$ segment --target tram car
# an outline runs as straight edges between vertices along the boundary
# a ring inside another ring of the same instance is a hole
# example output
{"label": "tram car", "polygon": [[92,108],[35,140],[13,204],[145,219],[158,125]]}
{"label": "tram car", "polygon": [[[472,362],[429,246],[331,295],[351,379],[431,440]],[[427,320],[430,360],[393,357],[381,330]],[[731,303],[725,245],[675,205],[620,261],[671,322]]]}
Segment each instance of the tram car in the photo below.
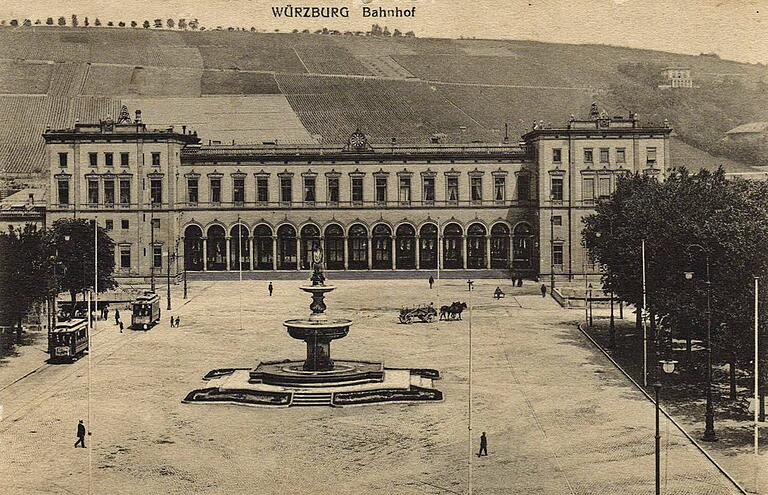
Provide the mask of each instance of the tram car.
{"label": "tram car", "polygon": [[147,330],[157,324],[160,320],[161,313],[160,308],[160,299],[159,295],[148,291],[136,298],[132,305],[132,313],[131,328],[136,329]]}
{"label": "tram car", "polygon": [[88,323],[86,319],[78,318],[70,320],[58,322],[55,328],[50,332],[49,341],[49,352],[51,361],[73,361],[83,355],[88,349]]}

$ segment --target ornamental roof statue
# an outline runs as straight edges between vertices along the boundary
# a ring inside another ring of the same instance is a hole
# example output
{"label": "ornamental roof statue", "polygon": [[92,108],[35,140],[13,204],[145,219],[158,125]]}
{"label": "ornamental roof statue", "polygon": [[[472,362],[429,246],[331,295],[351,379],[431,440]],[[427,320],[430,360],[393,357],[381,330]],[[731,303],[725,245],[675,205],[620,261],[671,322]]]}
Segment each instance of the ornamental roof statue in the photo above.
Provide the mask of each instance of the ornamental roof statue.
{"label": "ornamental roof statue", "polygon": [[130,124],[132,123],[128,109],[126,105],[122,105],[119,116],[117,122],[119,124]]}

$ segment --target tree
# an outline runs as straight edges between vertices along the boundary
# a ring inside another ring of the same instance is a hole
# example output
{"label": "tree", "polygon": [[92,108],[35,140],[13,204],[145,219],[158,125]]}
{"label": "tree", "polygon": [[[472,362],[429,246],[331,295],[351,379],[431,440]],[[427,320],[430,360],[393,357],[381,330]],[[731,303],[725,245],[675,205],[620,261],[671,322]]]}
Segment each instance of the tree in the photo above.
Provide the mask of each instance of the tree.
{"label": "tree", "polygon": [[415,35],[414,31],[409,31],[405,33],[405,37],[415,37]]}
{"label": "tree", "polygon": [[118,27],[125,27],[126,25],[127,24],[123,21],[119,21],[118,23]]}
{"label": "tree", "polygon": [[[74,308],[76,295],[94,289],[94,229],[93,222],[80,219],[62,219],[55,222],[48,234],[48,244],[51,251],[58,251],[58,258],[64,269],[57,271],[56,287],[70,293],[72,303]],[[98,226],[98,291],[103,292],[118,286],[113,277],[114,267],[114,243],[102,228]],[[69,236],[69,240],[65,240],[65,236]]]}
{"label": "tree", "polygon": [[71,26],[73,27],[77,27],[79,26],[79,22],[77,16],[78,15],[73,14],[71,17]]}
{"label": "tree", "polygon": [[10,26],[15,27],[19,26],[18,25],[18,20],[14,19],[13,18],[10,22]]}
{"label": "tree", "polygon": [[46,20],[46,25],[53,25],[54,23],[53,19],[52,17],[48,17]]}
{"label": "tree", "polygon": [[385,26],[382,32],[382,35],[387,37],[391,36],[391,32],[389,30],[387,26]]}
{"label": "tree", "polygon": [[154,26],[156,29],[160,29],[163,27],[163,23],[162,19],[155,19],[154,22]]}
{"label": "tree", "polygon": [[88,27],[90,24],[89,19],[90,18],[86,17],[84,19],[84,26]]}
{"label": "tree", "polygon": [[0,233],[0,256],[3,261],[0,265],[0,320],[6,324],[17,325],[17,332],[21,333],[21,321],[29,312],[35,303],[44,301],[48,293],[50,280],[48,268],[48,258],[44,242],[44,232],[31,224],[27,224],[23,230],[15,229],[10,229],[8,233]]}
{"label": "tree", "polygon": [[168,29],[172,29],[175,27],[175,23],[174,19],[170,18],[166,20],[166,25]]}
{"label": "tree", "polygon": [[64,16],[60,16],[58,19],[58,25],[61,26],[66,26],[66,20]]}
{"label": "tree", "polygon": [[148,29],[150,28],[150,24],[148,20],[144,20],[143,23],[143,27],[144,29]]}
{"label": "tree", "polygon": [[29,19],[25,19],[23,22],[23,26],[28,27],[32,25],[32,21]]}
{"label": "tree", "polygon": [[197,30],[199,26],[199,22],[198,19],[194,19],[190,21],[189,21],[188,25],[191,30]]}
{"label": "tree", "polygon": [[177,26],[179,30],[186,30],[187,28],[187,22],[185,18],[180,18],[177,23]]}
{"label": "tree", "polygon": [[137,21],[133,20],[130,22],[130,26],[133,28],[136,28],[138,25]]}
{"label": "tree", "polygon": [[37,19],[34,24],[36,25],[40,25],[41,24],[41,20],[39,19]]}
{"label": "tree", "polygon": [[101,26],[102,24],[99,18],[96,18],[94,22],[94,25],[97,26]]}
{"label": "tree", "polygon": [[392,34],[393,37],[401,37],[402,35],[401,31],[398,29],[394,29],[394,30]]}

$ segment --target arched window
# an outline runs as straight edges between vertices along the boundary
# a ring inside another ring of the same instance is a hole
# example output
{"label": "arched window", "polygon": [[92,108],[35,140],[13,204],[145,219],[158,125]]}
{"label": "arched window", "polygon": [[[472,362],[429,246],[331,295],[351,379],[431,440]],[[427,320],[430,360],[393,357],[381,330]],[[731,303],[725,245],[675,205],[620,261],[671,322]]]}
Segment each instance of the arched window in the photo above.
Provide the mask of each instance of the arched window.
{"label": "arched window", "polygon": [[372,245],[372,249],[373,259],[372,264],[374,269],[392,269],[392,237],[391,230],[386,224],[378,224],[373,228]]}
{"label": "arched window", "polygon": [[498,268],[505,269],[509,268],[509,257],[510,231],[508,226],[502,223],[496,223],[491,229],[491,268]]}
{"label": "arched window", "polygon": [[[230,270],[250,270],[250,253],[249,232],[246,226],[241,224],[233,227],[230,231]],[[238,260],[240,264],[238,267]]]}
{"label": "arched window", "polygon": [[255,269],[260,270],[273,270],[273,232],[270,226],[263,224],[259,224],[254,230],[253,244]]}
{"label": "arched window", "polygon": [[301,240],[300,244],[301,248],[301,255],[300,257],[302,269],[309,269],[312,263],[311,258],[315,244],[320,245],[320,228],[313,224],[308,224],[301,228],[300,234]]}
{"label": "arched window", "polygon": [[461,226],[455,223],[451,223],[444,226],[443,241],[443,267],[447,269],[459,269],[464,268],[463,263],[463,230]]}
{"label": "arched window", "polygon": [[344,269],[344,233],[342,227],[336,224],[331,224],[326,227],[324,236],[325,238],[325,257],[326,267],[331,270],[340,270]]}
{"label": "arched window", "polygon": [[350,227],[348,233],[349,268],[350,269],[368,269],[368,232],[366,227],[360,224],[355,224]]}
{"label": "arched window", "polygon": [[532,268],[531,264],[533,236],[531,227],[526,223],[521,223],[514,227],[513,236],[513,264],[515,268]]}
{"label": "arched window", "polygon": [[213,225],[208,228],[207,237],[207,261],[206,259],[207,270],[226,270],[227,265],[225,232],[224,228],[219,225]]}
{"label": "arched window", "polygon": [[438,229],[436,225],[430,223],[422,226],[420,230],[419,251],[419,265],[421,269],[437,269],[438,251]]}
{"label": "arched window", "polygon": [[201,271],[204,269],[203,262],[203,236],[202,229],[196,225],[190,225],[185,228],[184,235],[184,258],[185,270],[196,271]]}
{"label": "arched window", "polygon": [[285,223],[279,227],[277,231],[278,254],[278,269],[283,270],[294,270],[297,268],[296,235],[296,231],[294,227]]}
{"label": "arched window", "polygon": [[406,224],[402,224],[396,228],[396,269],[416,269],[415,258],[416,248],[415,229],[412,225]]}
{"label": "arched window", "polygon": [[486,268],[486,229],[481,223],[472,223],[467,230],[467,268],[474,269]]}

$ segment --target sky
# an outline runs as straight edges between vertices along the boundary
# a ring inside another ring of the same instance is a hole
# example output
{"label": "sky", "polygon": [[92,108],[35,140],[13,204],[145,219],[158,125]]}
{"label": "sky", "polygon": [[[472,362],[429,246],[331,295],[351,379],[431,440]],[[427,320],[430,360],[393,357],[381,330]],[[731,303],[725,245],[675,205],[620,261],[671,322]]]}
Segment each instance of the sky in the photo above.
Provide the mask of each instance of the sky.
{"label": "sky", "polygon": [[[327,28],[342,30],[367,30],[374,22],[404,31],[413,30],[419,37],[518,39],[577,44],[586,43],[607,44],[691,54],[716,53],[724,58],[753,63],[768,63],[768,0],[334,0],[294,0],[287,3],[294,6],[347,6],[350,13],[348,18],[326,19],[275,19],[271,8],[287,5],[273,0],[1,0],[0,19],[42,19],[75,13],[81,18],[86,16],[108,21],[180,18],[196,18],[206,27],[227,26],[255,27],[265,31]],[[374,8],[417,7],[414,19],[375,19],[362,17],[363,5]]]}

